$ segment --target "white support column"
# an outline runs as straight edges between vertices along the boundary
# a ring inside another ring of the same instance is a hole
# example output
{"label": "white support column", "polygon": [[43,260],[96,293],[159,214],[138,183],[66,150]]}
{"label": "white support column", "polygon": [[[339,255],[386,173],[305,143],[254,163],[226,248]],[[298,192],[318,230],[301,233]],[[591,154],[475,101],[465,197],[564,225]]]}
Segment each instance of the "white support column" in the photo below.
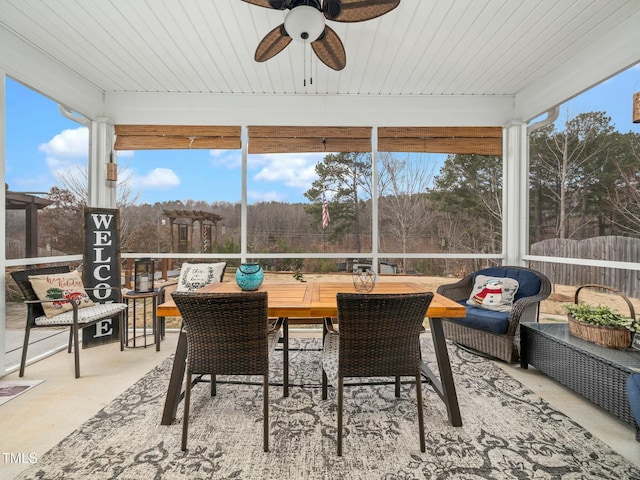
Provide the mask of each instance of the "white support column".
{"label": "white support column", "polygon": [[247,180],[248,176],[247,172],[248,164],[248,129],[246,125],[241,126],[241,145],[242,167],[241,180],[242,181],[241,194],[241,262],[247,262],[248,238],[247,227],[248,223],[247,218],[248,211],[247,206]]}
{"label": "white support column", "polygon": [[[5,347],[6,343],[6,279],[6,223],[4,220],[0,222],[0,262],[2,266],[3,275],[0,276],[0,345],[2,347],[0,357],[0,376],[3,376],[6,369]],[[6,159],[6,145],[5,141],[6,123],[6,75],[4,71],[0,70],[0,177],[2,180],[3,189],[6,189],[6,169],[5,165]],[[0,211],[6,212],[6,195],[0,195]]]}
{"label": "white support column", "polygon": [[512,122],[503,128],[503,252],[505,256],[503,263],[507,265],[516,265],[525,266],[522,256],[527,252],[528,238],[528,223],[529,211],[528,188],[528,148],[526,123],[520,122]]}
{"label": "white support column", "polygon": [[372,128],[371,142],[372,144],[372,221],[371,229],[372,235],[372,267],[375,273],[379,271],[379,215],[378,202],[379,198],[378,183],[378,163],[377,165],[378,152],[377,148],[378,142],[378,126]]}
{"label": "white support column", "polygon": [[114,141],[114,126],[108,119],[100,118],[89,123],[89,147],[88,178],[89,206],[103,208],[115,208],[117,197],[117,181],[113,181],[107,180],[107,164],[112,162],[117,163],[117,158],[113,149]]}

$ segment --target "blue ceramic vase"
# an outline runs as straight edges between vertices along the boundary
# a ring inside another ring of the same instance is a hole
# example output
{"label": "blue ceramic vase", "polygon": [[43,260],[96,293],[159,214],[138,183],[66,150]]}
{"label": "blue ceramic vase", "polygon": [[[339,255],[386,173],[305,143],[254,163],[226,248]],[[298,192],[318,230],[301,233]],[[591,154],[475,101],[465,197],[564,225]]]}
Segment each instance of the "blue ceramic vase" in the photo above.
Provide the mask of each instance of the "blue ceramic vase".
{"label": "blue ceramic vase", "polygon": [[256,291],[261,285],[264,278],[264,273],[261,267],[258,263],[242,263],[236,271],[236,281],[241,290],[246,291]]}

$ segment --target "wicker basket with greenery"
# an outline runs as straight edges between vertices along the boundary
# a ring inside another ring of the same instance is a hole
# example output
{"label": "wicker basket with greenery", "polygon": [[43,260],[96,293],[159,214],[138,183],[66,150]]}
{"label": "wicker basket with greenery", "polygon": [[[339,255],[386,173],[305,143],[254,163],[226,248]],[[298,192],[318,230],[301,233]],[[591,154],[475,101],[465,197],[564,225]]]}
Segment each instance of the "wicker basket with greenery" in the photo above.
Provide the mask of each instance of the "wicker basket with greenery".
{"label": "wicker basket with greenery", "polygon": [[[575,303],[564,305],[568,314],[569,328],[570,334],[609,348],[624,349],[630,346],[632,341],[632,333],[640,331],[640,327],[636,321],[634,308],[628,298],[618,291],[607,286],[588,284],[578,288],[575,295]],[[624,317],[610,307],[602,305],[593,306],[586,303],[580,303],[578,297],[581,290],[588,287],[611,291],[621,296],[625,300],[630,311],[630,317]]]}

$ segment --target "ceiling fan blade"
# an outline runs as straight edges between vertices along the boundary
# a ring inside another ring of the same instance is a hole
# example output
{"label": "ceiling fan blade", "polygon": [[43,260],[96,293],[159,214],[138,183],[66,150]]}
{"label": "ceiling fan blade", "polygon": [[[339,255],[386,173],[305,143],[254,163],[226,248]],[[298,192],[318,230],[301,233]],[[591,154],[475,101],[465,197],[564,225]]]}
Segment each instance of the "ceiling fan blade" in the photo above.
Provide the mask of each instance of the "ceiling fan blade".
{"label": "ceiling fan blade", "polygon": [[292,40],[292,39],[286,32],[284,28],[284,24],[281,24],[268,33],[259,44],[256,50],[254,58],[256,62],[263,62],[271,58],[283,50]]}
{"label": "ceiling fan blade", "polygon": [[346,65],[346,53],[343,45],[337,34],[329,26],[325,26],[325,30],[318,40],[311,43],[313,50],[321,61],[330,68],[337,70],[342,70]]}
{"label": "ceiling fan blade", "polygon": [[368,20],[381,16],[396,8],[400,4],[400,0],[324,0],[323,13],[327,19],[340,22],[356,22]]}
{"label": "ceiling fan blade", "polygon": [[244,2],[263,7],[272,9],[283,10],[289,7],[289,0],[242,0]]}

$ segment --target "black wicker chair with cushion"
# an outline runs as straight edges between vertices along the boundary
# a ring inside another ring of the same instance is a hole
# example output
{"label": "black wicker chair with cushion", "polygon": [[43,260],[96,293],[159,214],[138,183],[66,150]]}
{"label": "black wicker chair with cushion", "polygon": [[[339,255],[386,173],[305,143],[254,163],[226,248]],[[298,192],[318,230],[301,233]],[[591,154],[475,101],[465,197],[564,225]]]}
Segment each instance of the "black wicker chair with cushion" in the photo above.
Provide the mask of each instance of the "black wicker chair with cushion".
{"label": "black wicker chair with cushion", "polygon": [[466,306],[466,318],[455,318],[443,319],[443,328],[446,338],[473,351],[511,363],[519,360],[518,346],[516,342],[520,322],[534,322],[538,320],[540,302],[551,294],[551,283],[545,275],[533,269],[515,266],[502,266],[483,269],[466,276],[456,283],[440,286],[436,292]]}
{"label": "black wicker chair with cushion", "polygon": [[186,450],[189,416],[191,389],[194,383],[193,375],[211,375],[211,395],[216,396],[216,375],[263,375],[263,447],[265,452],[269,452],[269,410],[268,406],[269,368],[269,355],[274,351],[280,336],[279,326],[270,326],[268,322],[268,297],[266,292],[251,292],[222,294],[214,293],[174,292],[172,296],[181,314],[187,341],[187,350],[185,396],[182,441],[182,450]]}
{"label": "black wicker chair with cushion", "polygon": [[[48,277],[57,278],[74,275],[81,282],[79,275],[72,271],[66,266],[57,266],[12,272],[11,275],[24,296],[27,307],[27,315],[24,340],[19,375],[23,377],[26,363],[30,332],[34,328],[49,328],[63,326],[69,327],[69,334],[68,353],[72,351],[72,342],[75,359],[75,377],[80,378],[79,349],[79,329],[93,325],[100,321],[117,317],[120,325],[122,312],[127,308],[125,304],[121,302],[121,291],[116,288],[109,288],[117,292],[117,302],[101,304],[91,302],[85,292],[99,290],[104,290],[104,288],[78,288],[66,291],[54,287],[60,298],[50,298],[36,292],[34,285],[41,283],[46,286],[44,279]],[[70,282],[63,281],[58,284],[63,285]],[[58,308],[61,313],[56,313]]]}
{"label": "black wicker chair with cushion", "polygon": [[420,366],[421,362],[419,337],[424,330],[422,325],[434,293],[398,294],[361,294],[337,293],[339,333],[328,318],[322,358],[323,372],[323,399],[326,399],[326,382],[337,385],[338,416],[337,435],[337,455],[342,456],[343,404],[344,377],[395,377],[395,396],[400,397],[400,376],[410,376],[415,377],[420,446],[421,452],[425,451],[424,425]]}

